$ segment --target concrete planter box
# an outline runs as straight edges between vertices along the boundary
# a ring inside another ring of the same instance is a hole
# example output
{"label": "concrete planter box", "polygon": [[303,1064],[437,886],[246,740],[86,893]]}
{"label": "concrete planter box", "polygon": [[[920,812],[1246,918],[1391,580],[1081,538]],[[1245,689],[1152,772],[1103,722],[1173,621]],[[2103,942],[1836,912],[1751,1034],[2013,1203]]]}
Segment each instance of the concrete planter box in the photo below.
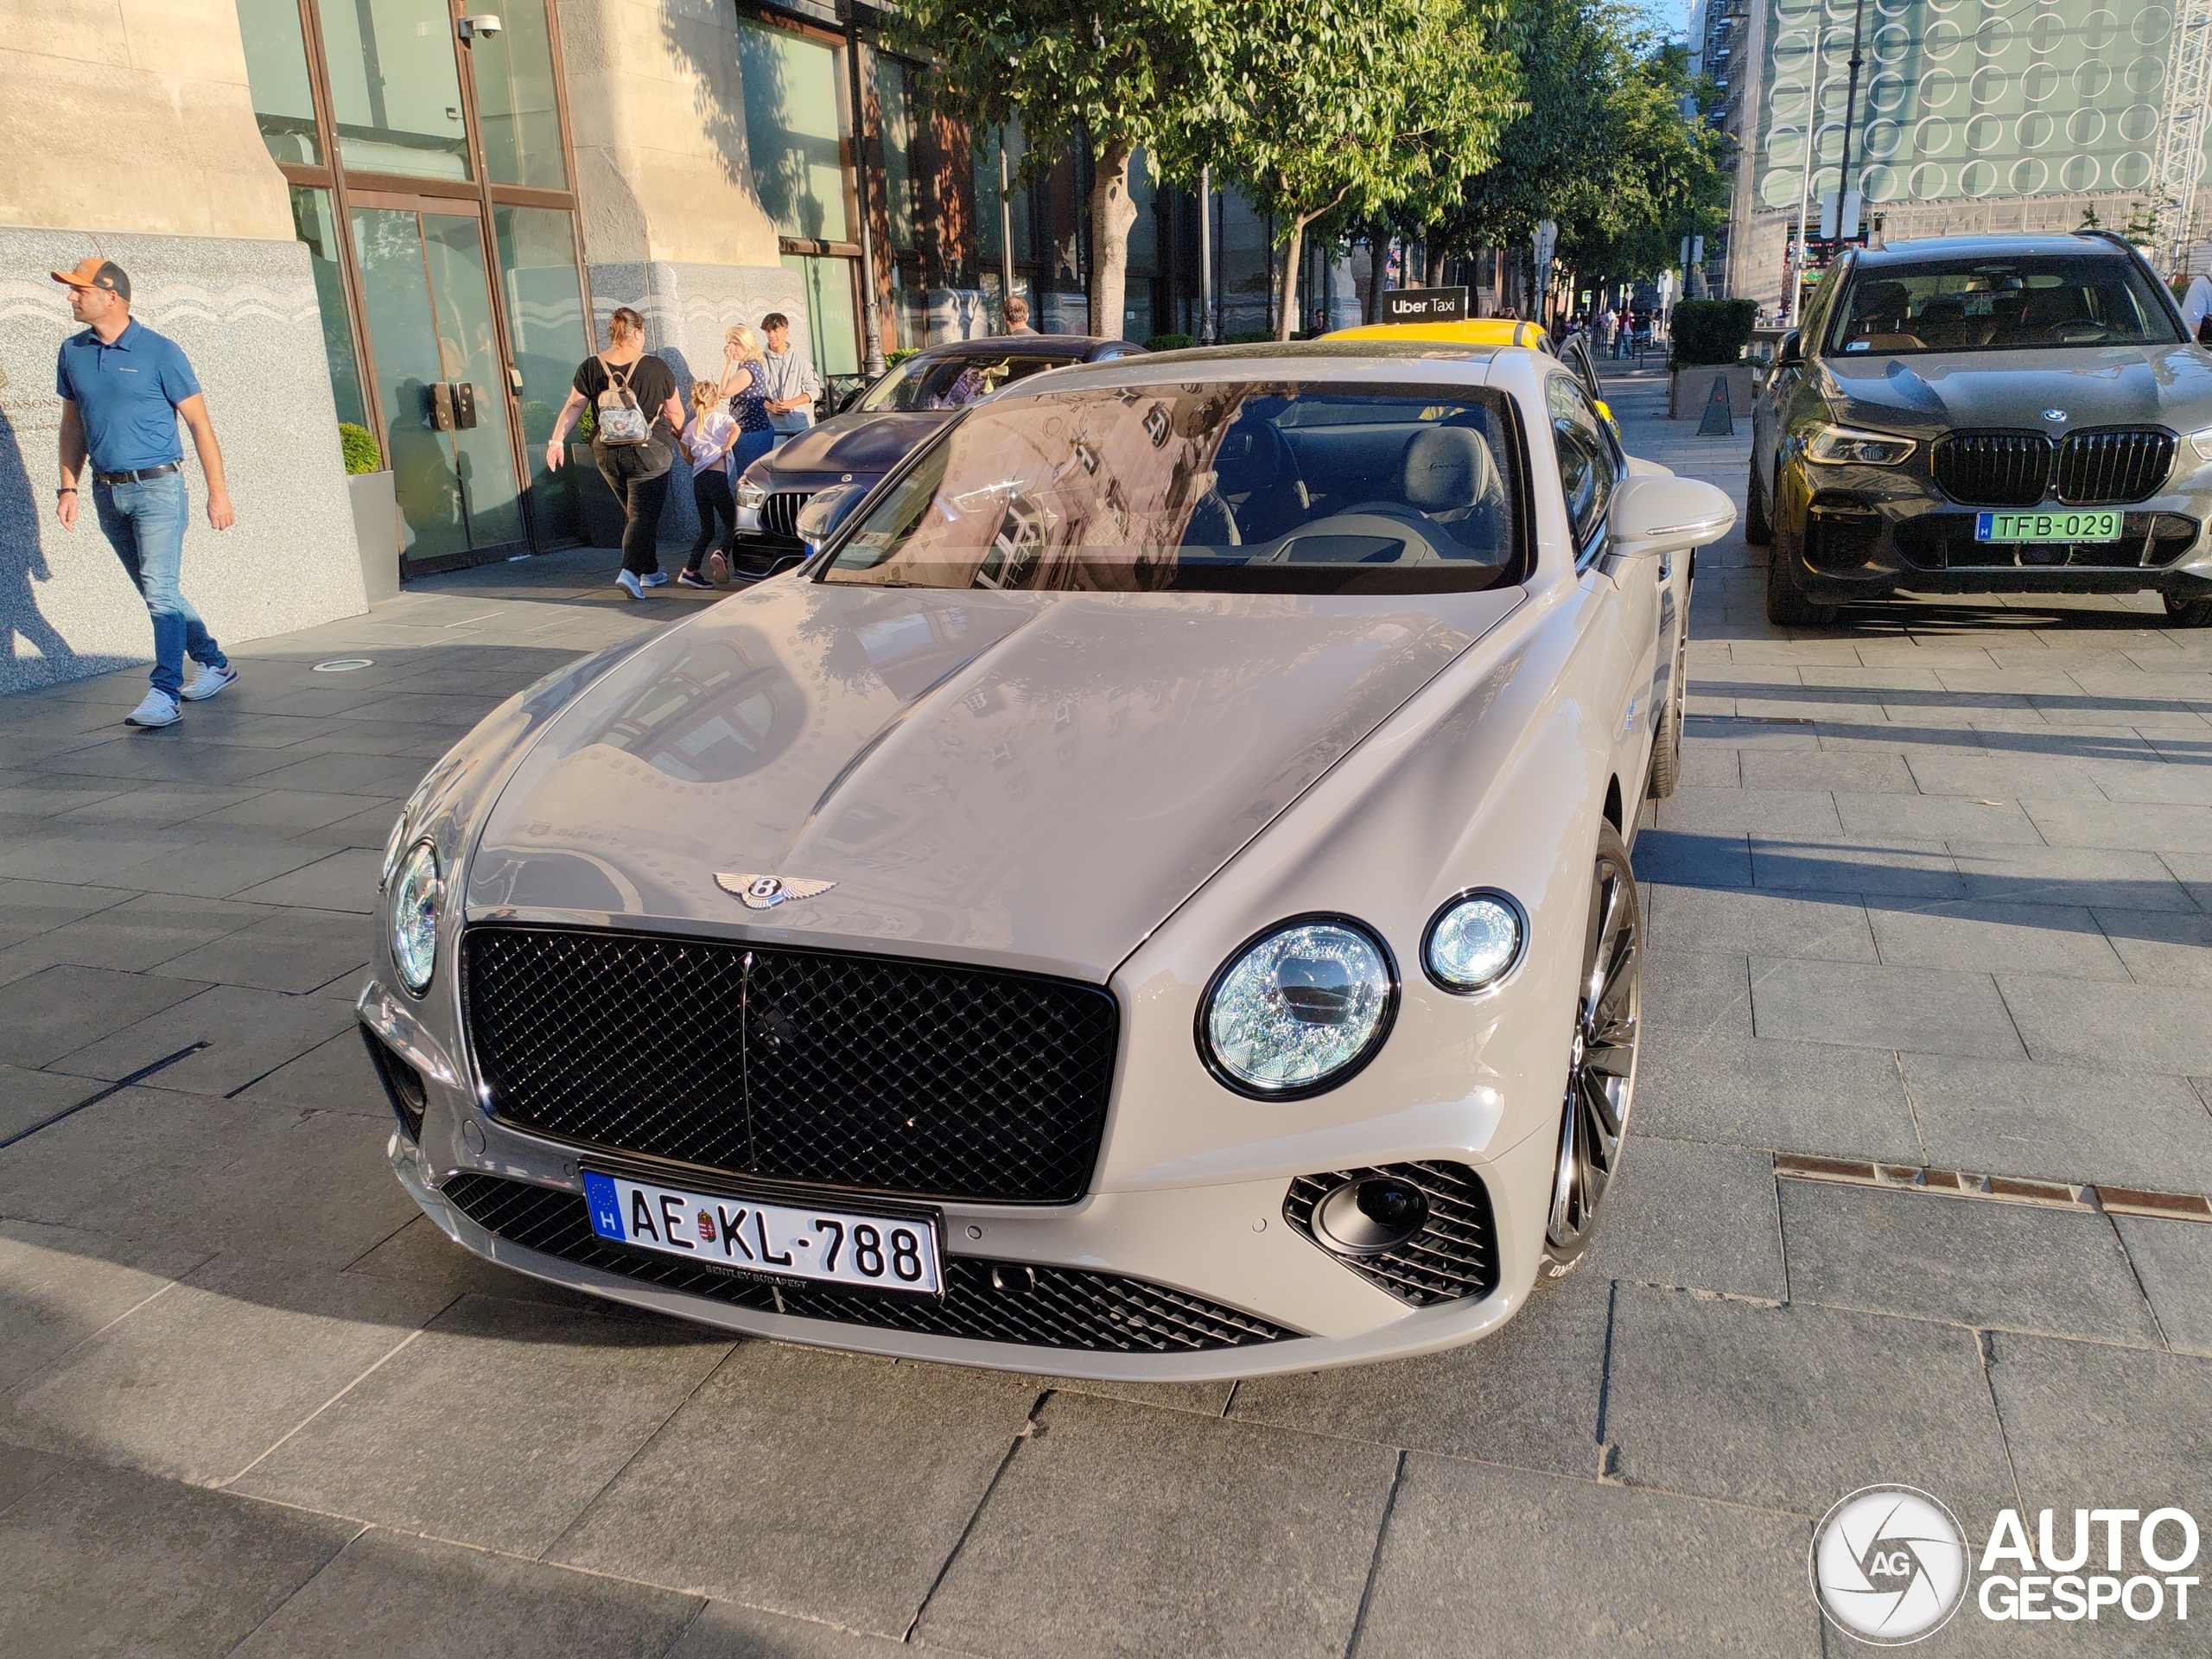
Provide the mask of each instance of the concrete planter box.
{"label": "concrete planter box", "polygon": [[348,476],[348,489],[365,597],[372,603],[397,597],[399,592],[401,532],[392,473],[386,470]]}
{"label": "concrete planter box", "polygon": [[1730,406],[1737,422],[1748,419],[1755,384],[1755,365],[1745,360],[1732,364],[1697,365],[1674,370],[1670,375],[1669,419],[1700,420],[1712,397],[1714,381],[1724,377],[1728,384]]}

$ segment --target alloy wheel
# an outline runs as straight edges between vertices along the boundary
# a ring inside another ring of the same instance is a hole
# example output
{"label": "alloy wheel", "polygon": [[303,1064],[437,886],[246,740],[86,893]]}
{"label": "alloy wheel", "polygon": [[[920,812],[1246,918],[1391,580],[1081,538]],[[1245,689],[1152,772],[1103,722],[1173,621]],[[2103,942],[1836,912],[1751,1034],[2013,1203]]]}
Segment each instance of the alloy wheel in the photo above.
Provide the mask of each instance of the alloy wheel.
{"label": "alloy wheel", "polygon": [[1607,824],[1593,868],[1584,964],[1570,1054],[1546,1240],[1550,1274],[1563,1274],[1586,1249],[1618,1160],[1633,1092],[1640,1032],[1641,928],[1636,883],[1624,844]]}

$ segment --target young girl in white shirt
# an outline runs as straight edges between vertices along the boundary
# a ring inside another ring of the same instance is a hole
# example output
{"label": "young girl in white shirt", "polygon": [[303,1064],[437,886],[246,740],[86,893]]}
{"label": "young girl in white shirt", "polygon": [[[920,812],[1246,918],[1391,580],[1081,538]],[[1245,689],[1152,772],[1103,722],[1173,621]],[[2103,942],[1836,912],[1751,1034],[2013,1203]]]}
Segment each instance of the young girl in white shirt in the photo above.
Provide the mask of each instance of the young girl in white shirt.
{"label": "young girl in white shirt", "polygon": [[[737,423],[727,410],[716,382],[702,378],[690,388],[691,413],[682,438],[693,469],[693,491],[700,529],[677,579],[680,586],[711,589],[727,573],[727,556],[735,534],[734,505],[728,469],[728,455],[740,434]],[[714,549],[705,575],[701,574],[700,560],[710,548]],[[718,537],[715,531],[718,519],[725,527]]]}

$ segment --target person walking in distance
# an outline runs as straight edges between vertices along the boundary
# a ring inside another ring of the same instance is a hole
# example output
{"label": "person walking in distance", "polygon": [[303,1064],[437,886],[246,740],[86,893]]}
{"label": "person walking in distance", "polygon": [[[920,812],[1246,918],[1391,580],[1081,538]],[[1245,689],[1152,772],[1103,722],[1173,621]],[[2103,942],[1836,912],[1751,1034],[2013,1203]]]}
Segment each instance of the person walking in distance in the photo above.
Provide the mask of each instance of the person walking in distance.
{"label": "person walking in distance", "polygon": [[[93,257],[53,278],[68,286],[73,315],[86,327],[63,342],[57,357],[56,391],[62,402],[57,514],[63,530],[73,531],[88,485],[101,528],[146,605],[152,623],[155,661],[149,690],[125,722],[141,728],[167,728],[181,719],[181,700],[200,701],[216,695],[239,677],[180,588],[181,551],[190,509],[176,423],[180,415],[190,429],[208,488],[207,517],[213,530],[226,531],[235,520],[219,447],[201,389],[181,347],[130,317],[130,283],[118,265]],[[183,683],[182,664],[188,655],[199,669],[189,686]]]}
{"label": "person walking in distance", "polygon": [[566,458],[565,435],[588,404],[594,414],[594,454],[601,475],[624,508],[623,561],[615,582],[633,600],[668,582],[659,567],[657,549],[658,526],[668,489],[677,434],[684,425],[684,410],[673,371],[658,357],[645,354],[644,320],[636,310],[623,306],[609,320],[609,349],[580,364],[546,448],[547,466],[556,472]]}
{"label": "person walking in distance", "polygon": [[[677,580],[679,586],[710,589],[727,566],[727,553],[735,531],[735,515],[728,469],[730,453],[740,434],[737,423],[727,410],[716,383],[702,378],[691,386],[692,418],[683,435],[683,443],[691,466],[693,494],[700,527]],[[711,547],[714,550],[714,576],[702,575],[701,561]]]}
{"label": "person walking in distance", "polygon": [[1029,322],[1030,311],[1027,301],[1018,295],[1007,296],[1003,308],[1004,333],[1008,335],[1034,335],[1037,332]]}
{"label": "person walking in distance", "polygon": [[761,330],[766,340],[766,352],[762,359],[764,406],[770,417],[778,445],[813,425],[813,407],[823,388],[811,363],[791,343],[789,319],[782,313],[770,313],[762,319]]}

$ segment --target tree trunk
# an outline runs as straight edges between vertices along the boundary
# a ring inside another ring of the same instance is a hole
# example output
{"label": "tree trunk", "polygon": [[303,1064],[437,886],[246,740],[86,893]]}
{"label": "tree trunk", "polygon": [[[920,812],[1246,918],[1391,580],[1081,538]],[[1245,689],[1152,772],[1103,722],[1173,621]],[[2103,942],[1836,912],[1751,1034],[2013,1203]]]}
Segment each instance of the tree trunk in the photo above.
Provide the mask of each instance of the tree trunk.
{"label": "tree trunk", "polygon": [[1276,340],[1290,340],[1300,321],[1297,310],[1298,273],[1302,252],[1303,229],[1306,220],[1293,215],[1281,265],[1276,296]]}
{"label": "tree trunk", "polygon": [[1094,178],[1090,203],[1091,227],[1092,265],[1090,295],[1090,332],[1095,336],[1116,340],[1122,337],[1128,265],[1128,237],[1139,213],[1130,194],[1129,176],[1133,145],[1118,138],[1099,146],[1094,153]]}
{"label": "tree trunk", "polygon": [[1382,294],[1386,274],[1387,256],[1381,238],[1371,235],[1366,243],[1370,264],[1370,279],[1365,302],[1363,322],[1373,325],[1380,316]]}

